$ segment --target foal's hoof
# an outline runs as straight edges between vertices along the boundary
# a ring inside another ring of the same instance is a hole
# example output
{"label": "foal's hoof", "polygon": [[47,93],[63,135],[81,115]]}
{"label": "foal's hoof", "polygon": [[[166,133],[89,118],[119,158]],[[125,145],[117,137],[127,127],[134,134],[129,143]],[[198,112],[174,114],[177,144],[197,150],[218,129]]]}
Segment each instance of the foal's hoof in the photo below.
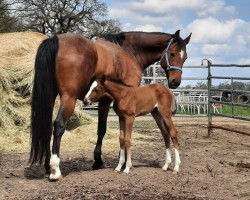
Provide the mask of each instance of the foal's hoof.
{"label": "foal's hoof", "polygon": [[49,176],[49,181],[52,182],[56,182],[62,180],[62,179],[63,178],[61,174],[58,178],[50,177]]}
{"label": "foal's hoof", "polygon": [[178,174],[179,172],[175,170],[174,169],[172,173],[174,174]]}
{"label": "foal's hoof", "polygon": [[99,161],[95,161],[95,162],[92,167],[93,167],[93,170],[97,170],[103,168],[103,161],[101,160],[97,160]]}
{"label": "foal's hoof", "polygon": [[120,171],[116,170],[114,170],[114,173],[118,174]]}

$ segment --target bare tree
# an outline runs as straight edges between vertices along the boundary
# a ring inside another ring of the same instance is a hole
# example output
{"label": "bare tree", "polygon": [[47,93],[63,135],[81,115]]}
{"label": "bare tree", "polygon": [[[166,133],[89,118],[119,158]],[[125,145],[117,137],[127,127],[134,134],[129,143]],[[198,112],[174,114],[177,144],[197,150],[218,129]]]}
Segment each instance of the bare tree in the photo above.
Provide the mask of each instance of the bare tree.
{"label": "bare tree", "polygon": [[52,35],[64,33],[69,32],[81,34],[89,38],[97,37],[103,34],[110,32],[117,32],[121,31],[121,27],[119,21],[111,19],[107,19],[108,9],[105,3],[99,0],[24,0],[19,8],[20,16],[27,29],[37,31],[47,35]]}
{"label": "bare tree", "polygon": [[0,25],[1,23],[0,29],[0,33],[3,33],[15,31],[19,31],[20,29],[20,27],[18,25],[18,21],[16,17],[11,13],[12,8],[10,7],[16,2],[5,0],[0,0]]}

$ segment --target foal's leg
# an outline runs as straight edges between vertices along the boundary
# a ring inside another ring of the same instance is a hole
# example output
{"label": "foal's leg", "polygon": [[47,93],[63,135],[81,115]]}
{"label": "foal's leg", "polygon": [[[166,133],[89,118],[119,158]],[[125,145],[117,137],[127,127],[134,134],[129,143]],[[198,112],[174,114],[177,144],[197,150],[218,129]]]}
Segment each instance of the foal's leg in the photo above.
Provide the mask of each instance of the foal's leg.
{"label": "foal's leg", "polygon": [[163,114],[164,121],[165,119],[166,126],[170,134],[172,141],[174,145],[175,157],[175,165],[173,173],[176,174],[179,172],[179,166],[181,162],[180,159],[178,148],[179,147],[178,144],[178,139],[177,135],[178,133],[173,123],[171,116],[171,111],[167,112],[165,112],[164,116]]}
{"label": "foal's leg", "polygon": [[157,108],[155,108],[151,113],[157,124],[157,125],[161,131],[162,135],[163,136],[166,148],[166,160],[164,166],[161,168],[165,171],[167,170],[169,165],[170,165],[171,161],[171,157],[170,142],[170,138],[168,130],[166,128],[165,123],[163,118],[159,112]]}
{"label": "foal's leg", "polygon": [[125,119],[120,117],[119,116],[120,131],[120,135],[119,139],[120,143],[120,154],[119,163],[117,167],[115,168],[115,172],[120,172],[122,167],[125,162]]}
{"label": "foal's leg", "polygon": [[131,167],[132,167],[131,156],[131,137],[133,125],[134,119],[134,117],[126,117],[125,121],[126,125],[125,140],[125,145],[127,156],[126,167],[124,171],[124,173],[128,174]]}
{"label": "foal's leg", "polygon": [[106,132],[107,124],[107,119],[110,105],[112,101],[110,99],[106,98],[99,102],[98,111],[98,136],[96,146],[94,152],[94,156],[95,162],[93,165],[93,169],[98,169],[102,167],[103,163],[101,156],[102,151],[101,153],[102,142]]}
{"label": "foal's leg", "polygon": [[60,162],[60,145],[62,136],[66,128],[67,121],[68,121],[74,110],[76,102],[76,99],[68,96],[62,96],[61,99],[61,104],[59,109],[58,114],[54,123],[53,142],[51,160],[50,158],[51,175],[50,173],[49,179],[54,181],[58,180],[62,178],[59,166]]}

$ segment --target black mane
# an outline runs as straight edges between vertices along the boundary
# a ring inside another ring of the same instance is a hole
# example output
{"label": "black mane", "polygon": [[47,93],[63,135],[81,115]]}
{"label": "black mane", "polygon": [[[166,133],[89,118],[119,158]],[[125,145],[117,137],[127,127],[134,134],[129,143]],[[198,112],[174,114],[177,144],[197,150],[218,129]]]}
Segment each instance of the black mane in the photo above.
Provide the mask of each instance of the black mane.
{"label": "black mane", "polygon": [[127,34],[140,34],[157,35],[167,35],[173,37],[173,35],[171,34],[160,32],[146,32],[135,31],[131,32],[124,32],[113,34],[108,34],[102,35],[102,39],[103,38],[108,41],[116,44],[120,46],[122,46]]}
{"label": "black mane", "polygon": [[124,45],[123,44],[124,39],[125,41],[125,36],[124,32],[120,32],[122,33],[112,34],[106,34],[101,37],[104,38],[106,40],[116,44],[120,46]]}
{"label": "black mane", "polygon": [[[122,47],[123,45],[124,40],[126,40],[126,35],[129,34],[139,34],[156,35],[167,35],[171,37],[171,38],[175,36],[172,34],[160,32],[143,32],[137,31],[133,31],[131,32],[124,32],[113,34],[108,34],[102,35],[102,39],[103,38],[108,41],[116,44]],[[178,49],[181,51],[185,45],[184,41],[180,36],[180,38],[177,44]]]}
{"label": "black mane", "polygon": [[107,80],[121,85],[128,87],[133,87],[130,85],[128,85],[125,83],[120,79],[115,78],[107,77]]}

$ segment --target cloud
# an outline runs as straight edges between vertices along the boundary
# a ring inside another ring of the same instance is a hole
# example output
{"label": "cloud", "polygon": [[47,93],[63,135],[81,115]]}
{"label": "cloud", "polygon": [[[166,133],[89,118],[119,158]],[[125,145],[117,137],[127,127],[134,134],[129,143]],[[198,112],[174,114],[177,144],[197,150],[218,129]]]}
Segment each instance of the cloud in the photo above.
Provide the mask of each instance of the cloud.
{"label": "cloud", "polygon": [[[239,64],[244,65],[249,65],[250,67],[250,58],[243,58],[239,60]],[[249,71],[249,68],[248,69]]]}
{"label": "cloud", "polygon": [[111,17],[120,19],[124,31],[159,31],[173,33],[180,28],[181,32],[181,36],[184,38],[193,32],[190,43],[187,48],[188,56],[188,60],[185,62],[191,65],[201,64],[202,58],[208,58],[217,63],[245,63],[249,62],[250,36],[250,21],[245,21],[237,17],[240,12],[239,7],[232,6],[225,0],[170,0],[142,0],[138,1],[134,0],[118,1],[112,0],[112,6],[109,8]]}
{"label": "cloud", "polygon": [[229,20],[224,22],[219,20],[212,17],[207,17],[209,18],[201,19],[197,19],[187,26],[187,29],[192,32],[193,32],[193,36],[192,41],[198,43],[209,43],[207,42],[214,43],[224,43],[229,41],[235,33],[239,29],[243,28],[246,24],[243,20],[239,19]]}
{"label": "cloud", "polygon": [[[219,20],[212,17],[200,19],[195,19],[192,23],[187,26],[187,30],[193,32],[192,36],[191,41],[194,45],[198,45],[200,49],[200,54],[205,57],[211,57],[215,59],[217,63],[221,61],[222,62],[236,62],[234,63],[242,62],[242,58],[249,57],[250,39],[249,34],[250,36],[250,22],[247,22],[241,19],[225,20]],[[199,53],[196,52],[198,56]]]}
{"label": "cloud", "polygon": [[206,44],[202,47],[202,51],[203,55],[216,56],[222,54],[228,54],[228,51],[230,51],[230,46],[226,44]]}
{"label": "cloud", "polygon": [[156,26],[149,24],[145,24],[147,25],[141,25],[135,28],[134,31],[138,31],[151,32],[161,32],[163,31],[161,26]]}
{"label": "cloud", "polygon": [[199,17],[216,16],[224,19],[229,18],[227,19],[232,19],[236,14],[235,7],[233,6],[226,6],[226,2],[223,0],[188,0],[190,1],[184,0],[177,0],[179,1],[173,0],[145,0],[141,1],[135,1],[131,2],[131,8],[144,14],[149,14],[153,16],[157,16],[161,15],[166,16],[173,15],[178,18],[178,15],[182,15],[188,13],[188,12],[192,12]]}

